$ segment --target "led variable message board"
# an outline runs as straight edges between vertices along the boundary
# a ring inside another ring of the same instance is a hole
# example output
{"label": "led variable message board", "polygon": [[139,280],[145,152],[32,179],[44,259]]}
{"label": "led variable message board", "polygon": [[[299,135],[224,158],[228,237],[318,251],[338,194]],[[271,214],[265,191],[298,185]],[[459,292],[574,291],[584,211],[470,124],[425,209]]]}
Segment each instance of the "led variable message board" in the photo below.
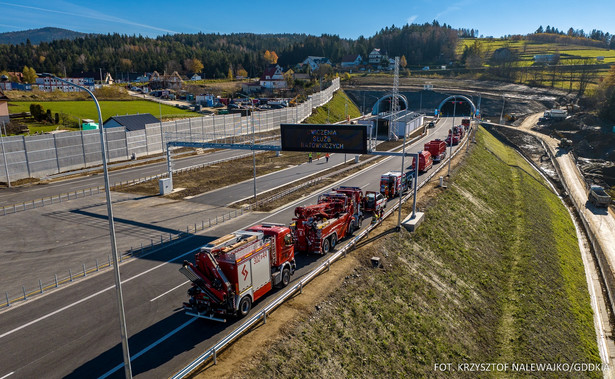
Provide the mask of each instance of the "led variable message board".
{"label": "led variable message board", "polygon": [[346,124],[340,125],[321,125],[299,124],[281,124],[281,149],[284,151],[294,151],[319,152],[361,154],[367,153],[367,137],[368,125],[355,124],[351,125]]}

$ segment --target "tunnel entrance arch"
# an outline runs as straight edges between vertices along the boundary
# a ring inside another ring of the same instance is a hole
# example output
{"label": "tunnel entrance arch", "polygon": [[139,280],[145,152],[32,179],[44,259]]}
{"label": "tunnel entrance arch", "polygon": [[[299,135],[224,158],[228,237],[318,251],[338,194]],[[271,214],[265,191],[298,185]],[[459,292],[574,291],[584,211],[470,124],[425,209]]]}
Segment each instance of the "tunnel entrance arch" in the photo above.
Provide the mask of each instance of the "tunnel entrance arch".
{"label": "tunnel entrance arch", "polygon": [[[393,96],[392,94],[388,94],[379,99],[378,100],[374,105],[372,109],[372,115],[377,115],[382,112],[387,111],[391,110],[386,108],[385,109],[381,109],[381,108],[385,108],[381,106],[382,102],[392,98]],[[407,110],[408,108],[408,102],[407,98],[403,95],[398,93],[397,97],[401,100],[400,104],[400,109],[398,110]]]}
{"label": "tunnel entrance arch", "polygon": [[[469,104],[471,108],[471,112],[470,116],[472,116],[476,114],[476,107],[471,99],[466,96],[462,95],[451,95],[443,100],[439,105],[437,109],[438,110],[438,114],[441,115],[442,113],[442,108],[446,103],[452,99],[455,101],[457,101],[460,99],[465,101]],[[460,111],[459,115],[463,114]]]}

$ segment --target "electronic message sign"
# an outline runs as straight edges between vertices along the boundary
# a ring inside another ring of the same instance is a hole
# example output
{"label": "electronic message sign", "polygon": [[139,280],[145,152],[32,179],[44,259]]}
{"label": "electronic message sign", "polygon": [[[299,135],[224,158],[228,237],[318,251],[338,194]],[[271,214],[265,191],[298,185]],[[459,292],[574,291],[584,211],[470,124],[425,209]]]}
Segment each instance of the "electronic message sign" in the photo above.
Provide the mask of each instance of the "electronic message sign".
{"label": "electronic message sign", "polygon": [[368,125],[355,124],[325,125],[295,124],[281,124],[281,150],[287,151],[323,152],[336,153],[367,154],[367,137]]}

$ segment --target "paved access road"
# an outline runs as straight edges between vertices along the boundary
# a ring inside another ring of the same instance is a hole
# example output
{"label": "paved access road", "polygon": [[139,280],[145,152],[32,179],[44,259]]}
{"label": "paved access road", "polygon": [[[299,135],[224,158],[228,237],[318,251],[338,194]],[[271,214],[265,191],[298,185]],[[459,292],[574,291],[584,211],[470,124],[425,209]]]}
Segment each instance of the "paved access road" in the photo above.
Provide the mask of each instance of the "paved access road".
{"label": "paved access road", "polygon": [[[0,378],[44,377],[123,377],[122,356],[112,273],[105,271],[89,278],[39,297],[0,313]],[[133,375],[141,377],[166,377],[172,375],[230,332],[237,322],[222,324],[190,318],[181,311],[181,302],[186,300],[187,280],[177,271],[184,259],[192,260],[194,251],[207,242],[225,234],[263,221],[288,223],[296,206],[315,203],[319,190],[272,213],[255,213],[246,215],[183,240],[170,247],[145,257],[127,262],[121,266]],[[359,186],[366,190],[378,190],[380,173],[401,168],[401,157],[388,157],[371,167],[354,174],[336,184]],[[407,151],[415,152],[421,149],[425,141],[437,137],[444,138],[451,121],[445,119]],[[317,265],[320,257],[300,254],[298,258],[298,270],[292,280],[296,280]],[[271,294],[255,304],[256,309],[260,308],[276,294]],[[406,160],[406,166],[411,165],[411,160]]]}

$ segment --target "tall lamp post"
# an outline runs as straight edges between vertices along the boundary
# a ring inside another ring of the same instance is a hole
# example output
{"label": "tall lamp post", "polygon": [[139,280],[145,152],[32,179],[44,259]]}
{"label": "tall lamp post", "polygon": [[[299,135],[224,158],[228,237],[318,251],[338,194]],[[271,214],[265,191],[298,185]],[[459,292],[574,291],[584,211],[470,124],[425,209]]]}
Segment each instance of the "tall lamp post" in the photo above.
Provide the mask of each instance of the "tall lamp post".
{"label": "tall lamp post", "polygon": [[456,109],[456,96],[453,96],[454,109],[452,123],[450,133],[450,137],[449,142],[450,140],[449,160],[447,176],[448,177],[450,176],[451,164],[453,151],[453,147],[454,131],[453,131],[455,119]]}
{"label": "tall lamp post", "polygon": [[103,130],[103,124],[101,111],[99,103],[95,96],[88,88],[57,77],[48,73],[38,74],[39,77],[52,78],[56,80],[78,88],[88,93],[94,101],[98,114],[100,136],[102,157],[106,198],[110,237],[114,267],[115,285],[120,319],[121,337],[125,374],[125,378],[132,378],[132,375],[128,339],[122,293],[121,282],[115,232],[112,207],[108,172],[107,161],[105,146],[105,136]]}

